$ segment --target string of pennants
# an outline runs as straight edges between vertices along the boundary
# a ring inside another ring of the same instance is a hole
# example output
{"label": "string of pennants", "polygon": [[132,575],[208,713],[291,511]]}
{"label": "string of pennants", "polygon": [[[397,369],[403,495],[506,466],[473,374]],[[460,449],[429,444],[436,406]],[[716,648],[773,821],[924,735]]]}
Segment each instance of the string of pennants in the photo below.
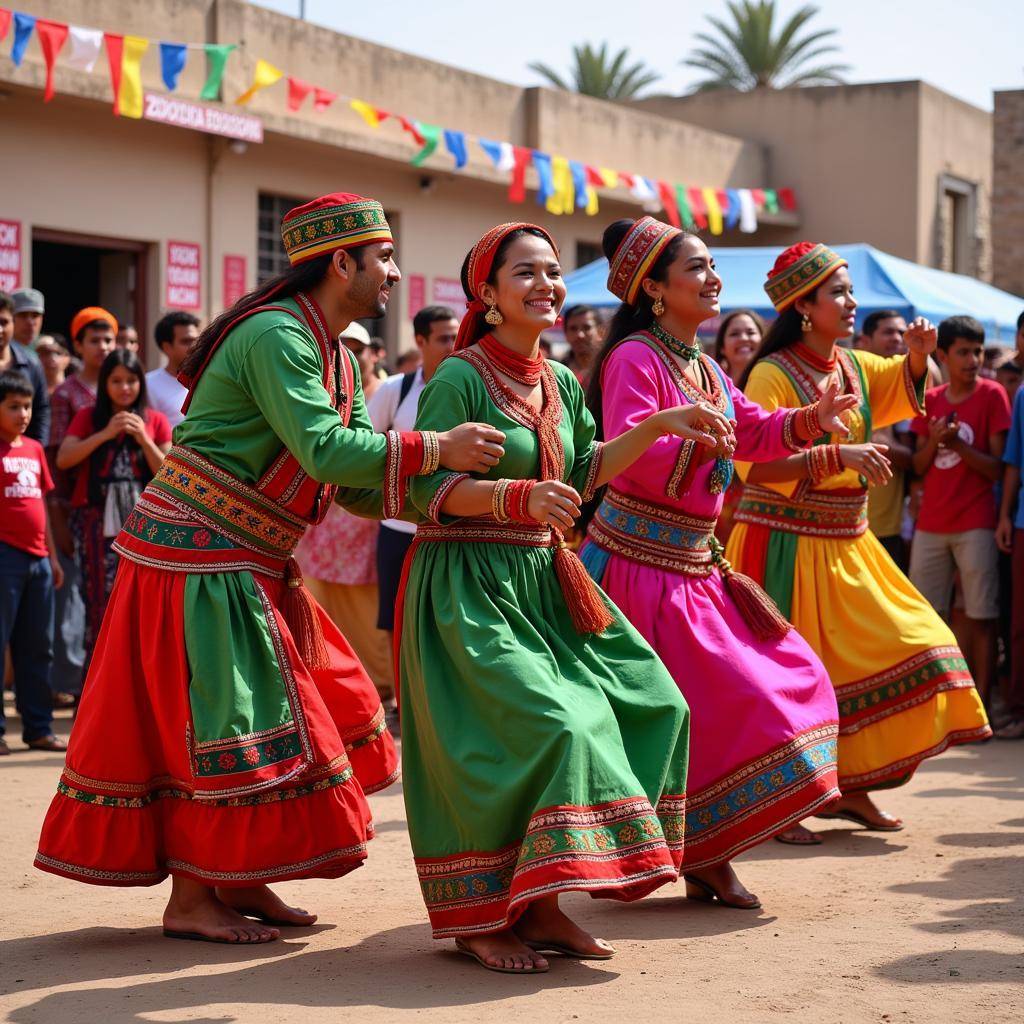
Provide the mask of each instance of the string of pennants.
{"label": "string of pennants", "polygon": [[[693,187],[592,165],[503,141],[495,141],[393,113],[354,97],[345,96],[289,75],[266,60],[257,59],[252,84],[232,102],[243,107],[258,93],[286,79],[288,112],[298,112],[311,94],[313,111],[321,112],[338,102],[345,103],[374,130],[388,121],[398,125],[418,147],[410,162],[420,167],[443,146],[459,171],[469,162],[469,142],[475,142],[499,172],[510,173],[509,200],[520,204],[526,200],[526,174],[531,167],[537,177],[537,201],[553,214],[567,215],[581,209],[588,215],[598,214],[598,189],[625,188],[649,210],[663,209],[668,220],[676,226],[709,230],[715,236],[732,227],[748,234],[757,230],[758,214],[797,209],[793,189]],[[141,62],[153,40],[48,20],[0,7],[0,42],[13,28],[10,57],[15,66],[20,66],[33,33],[37,36],[46,67],[44,103],[54,96],[54,70],[59,56],[63,65],[91,73],[105,47],[114,99],[113,111],[116,116],[143,117]],[[200,51],[205,55],[207,75],[198,98],[207,101],[221,101],[223,79],[228,60],[238,44],[192,44],[158,41],[162,83],[173,94],[191,53]]]}

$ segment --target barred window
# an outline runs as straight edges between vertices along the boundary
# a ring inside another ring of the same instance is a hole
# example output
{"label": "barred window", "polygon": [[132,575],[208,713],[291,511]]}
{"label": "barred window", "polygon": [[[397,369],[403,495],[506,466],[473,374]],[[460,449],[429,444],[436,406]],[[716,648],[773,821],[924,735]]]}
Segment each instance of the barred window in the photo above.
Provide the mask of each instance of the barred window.
{"label": "barred window", "polygon": [[301,204],[304,200],[260,193],[258,199],[257,274],[259,284],[288,270],[290,265],[280,237],[281,220],[288,211]]}

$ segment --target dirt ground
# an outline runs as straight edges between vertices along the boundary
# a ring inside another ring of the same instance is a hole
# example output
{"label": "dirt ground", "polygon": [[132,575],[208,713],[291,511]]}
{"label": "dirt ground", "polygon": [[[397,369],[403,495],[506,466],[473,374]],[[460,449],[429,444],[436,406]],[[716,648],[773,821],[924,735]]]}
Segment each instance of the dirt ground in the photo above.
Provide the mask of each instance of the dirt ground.
{"label": "dirt ground", "polygon": [[571,894],[564,902],[587,927],[614,942],[620,952],[612,962],[590,965],[555,959],[548,975],[523,979],[489,973],[430,937],[413,873],[400,785],[372,798],[378,831],[367,866],[340,881],[293,882],[280,887],[287,899],[320,912],[322,925],[285,932],[284,939],[255,949],[168,941],[157,928],[168,886],[128,890],[86,886],[36,871],[31,864],[40,821],[58,780],[62,757],[21,750],[17,721],[8,721],[14,755],[0,761],[0,827],[3,837],[0,932],[0,1014],[16,1024],[120,1024],[124,1022],[227,1022],[394,1021],[585,1021],[838,1022],[1021,1022],[1024,1011],[1024,743],[993,743],[958,750],[926,763],[909,786],[888,794],[883,804],[909,822],[902,834],[880,835],[820,821],[825,844],[808,853],[770,841],[737,861],[741,877],[763,900],[764,910],[749,912],[691,903],[671,884],[640,904],[622,905]]}

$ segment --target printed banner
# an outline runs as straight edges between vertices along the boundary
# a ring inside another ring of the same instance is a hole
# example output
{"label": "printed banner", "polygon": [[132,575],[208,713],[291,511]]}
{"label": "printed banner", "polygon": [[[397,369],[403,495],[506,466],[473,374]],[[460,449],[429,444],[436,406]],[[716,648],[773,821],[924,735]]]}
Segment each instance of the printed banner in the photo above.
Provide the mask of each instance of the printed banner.
{"label": "printed banner", "polygon": [[201,309],[200,266],[200,245],[192,243],[169,241],[167,245],[166,296],[165,306],[171,309],[196,310]]}
{"label": "printed banner", "polygon": [[258,116],[210,107],[162,94],[146,92],[142,116],[145,119],[254,143],[263,143],[263,124]]}
{"label": "printed banner", "polygon": [[20,221],[0,220],[0,290],[8,293],[21,287],[21,246],[20,233],[21,225]]}
{"label": "printed banner", "polygon": [[246,256],[224,254],[223,262],[222,304],[226,308],[233,306],[246,292]]}
{"label": "printed banner", "polygon": [[424,275],[410,274],[407,279],[407,288],[409,300],[408,305],[408,313],[410,320],[426,305],[426,279]]}
{"label": "printed banner", "polygon": [[434,279],[433,286],[433,303],[446,305],[456,310],[456,315],[460,317],[466,306],[466,298],[460,281],[455,279],[439,277]]}

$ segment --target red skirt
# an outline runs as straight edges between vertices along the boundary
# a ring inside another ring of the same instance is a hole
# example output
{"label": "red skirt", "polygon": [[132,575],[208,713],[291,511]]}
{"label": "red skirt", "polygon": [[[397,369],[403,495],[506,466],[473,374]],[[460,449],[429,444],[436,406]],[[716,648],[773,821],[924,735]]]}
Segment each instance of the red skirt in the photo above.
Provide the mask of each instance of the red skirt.
{"label": "red skirt", "polygon": [[[73,729],[64,772],[44,823],[35,863],[40,869],[88,883],[121,886],[154,885],[173,873],[218,886],[244,886],[307,877],[337,878],[362,864],[373,828],[365,793],[383,788],[398,778],[397,756],[376,690],[345,639],[323,610],[316,606],[331,661],[329,669],[310,671],[301,659],[280,608],[285,585],[280,579],[252,574],[268,601],[268,626],[278,634],[304,729],[305,766],[281,780],[241,794],[217,795],[204,786],[191,738],[196,735],[189,690],[192,676],[186,652],[184,591],[188,574],[147,567],[122,559]],[[242,737],[234,749],[259,761],[259,738]]]}

